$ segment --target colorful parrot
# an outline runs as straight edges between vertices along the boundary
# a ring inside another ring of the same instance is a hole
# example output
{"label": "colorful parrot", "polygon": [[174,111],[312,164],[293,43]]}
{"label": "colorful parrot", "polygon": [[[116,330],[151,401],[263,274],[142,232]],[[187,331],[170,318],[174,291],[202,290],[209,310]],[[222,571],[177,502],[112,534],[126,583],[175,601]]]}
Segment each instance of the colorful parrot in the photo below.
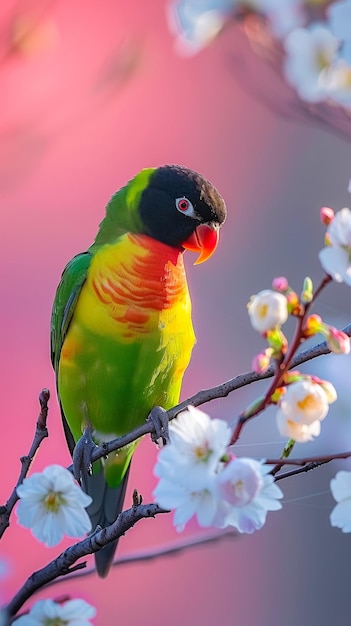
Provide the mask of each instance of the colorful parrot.
{"label": "colorful parrot", "polygon": [[[214,186],[197,173],[179,165],[167,165],[143,170],[111,197],[106,209],[106,213],[94,242],[87,251],[77,255],[66,266],[56,293],[51,320],[51,354],[66,439],[71,453],[86,426],[91,426],[94,442],[101,443],[125,434],[143,423],[156,404],[168,409],[178,403],[183,375],[189,362],[195,339],[191,318],[191,305],[183,262],[184,248],[200,253],[196,263],[201,263],[210,257],[217,246],[219,229],[226,216],[225,203]],[[98,524],[103,527],[115,521],[122,508],[131,457],[136,447],[136,442],[94,464],[92,475],[84,477],[83,486],[94,500],[88,510],[94,528]],[[117,542],[113,542],[95,554],[96,568],[101,577],[106,576],[112,562]]]}

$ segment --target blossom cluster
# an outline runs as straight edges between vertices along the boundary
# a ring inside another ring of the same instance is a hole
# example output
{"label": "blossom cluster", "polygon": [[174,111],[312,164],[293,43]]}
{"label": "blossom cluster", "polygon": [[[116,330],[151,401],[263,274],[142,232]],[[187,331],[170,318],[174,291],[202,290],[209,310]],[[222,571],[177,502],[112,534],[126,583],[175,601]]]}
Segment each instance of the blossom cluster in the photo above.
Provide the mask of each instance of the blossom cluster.
{"label": "blossom cluster", "polygon": [[194,516],[202,527],[212,526],[221,528],[233,525],[240,533],[251,533],[264,525],[268,511],[282,508],[279,500],[283,495],[280,489],[274,482],[273,476],[269,473],[271,468],[260,461],[248,458],[232,457],[228,450],[231,437],[231,431],[226,422],[220,419],[211,419],[207,414],[189,405],[187,410],[181,413],[170,425],[170,443],[160,450],[154,472],[159,480],[154,492],[155,500],[164,508],[174,510],[174,523],[178,531],[183,530],[186,523]]}
{"label": "blossom cluster", "polygon": [[181,49],[196,52],[211,41],[220,31],[229,17],[244,11],[253,11],[264,16],[273,36],[281,41],[285,56],[283,70],[286,79],[296,90],[300,98],[308,102],[318,102],[328,99],[345,107],[351,107],[351,0],[279,0],[174,0],[169,6],[170,23],[182,45]]}
{"label": "blossom cluster", "polygon": [[[179,532],[183,530],[188,521],[194,517],[200,526],[221,528],[232,526],[239,532],[249,534],[261,528],[265,523],[268,511],[280,510],[283,493],[274,481],[270,466],[265,464],[263,460],[234,456],[229,452],[230,430],[225,421],[211,418],[199,409],[190,406],[170,424],[170,443],[160,450],[154,472],[159,481],[152,495],[161,507],[174,511],[174,525]],[[341,528],[343,532],[351,532],[351,472],[339,471],[331,482],[331,491],[337,503],[330,515],[331,525]],[[290,410],[297,405],[293,401]]]}

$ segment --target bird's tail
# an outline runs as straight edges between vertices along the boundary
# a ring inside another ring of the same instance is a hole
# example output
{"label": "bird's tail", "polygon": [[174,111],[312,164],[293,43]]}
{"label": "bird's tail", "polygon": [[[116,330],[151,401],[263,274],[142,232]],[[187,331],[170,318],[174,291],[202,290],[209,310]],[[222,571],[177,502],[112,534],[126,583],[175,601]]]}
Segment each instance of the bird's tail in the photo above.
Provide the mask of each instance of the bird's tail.
{"label": "bird's tail", "polygon": [[[85,475],[83,482],[83,489],[92,497],[93,502],[87,509],[92,525],[93,530],[98,525],[104,528],[114,522],[122,510],[128,478],[130,466],[130,464],[120,484],[116,488],[109,487],[106,482],[103,469],[92,475]],[[118,542],[118,539],[103,547],[102,549],[95,553],[95,563],[97,572],[100,578],[106,578],[113,561]]]}

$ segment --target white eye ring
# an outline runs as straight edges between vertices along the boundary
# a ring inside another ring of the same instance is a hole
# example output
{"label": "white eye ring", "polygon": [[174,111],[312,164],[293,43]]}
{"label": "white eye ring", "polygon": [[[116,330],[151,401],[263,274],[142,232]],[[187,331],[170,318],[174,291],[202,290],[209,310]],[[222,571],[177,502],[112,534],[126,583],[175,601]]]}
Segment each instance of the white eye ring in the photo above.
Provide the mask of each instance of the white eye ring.
{"label": "white eye ring", "polygon": [[184,196],[183,197],[177,198],[175,201],[176,207],[179,212],[182,213],[187,216],[195,219],[199,219],[193,206],[193,205],[189,199]]}

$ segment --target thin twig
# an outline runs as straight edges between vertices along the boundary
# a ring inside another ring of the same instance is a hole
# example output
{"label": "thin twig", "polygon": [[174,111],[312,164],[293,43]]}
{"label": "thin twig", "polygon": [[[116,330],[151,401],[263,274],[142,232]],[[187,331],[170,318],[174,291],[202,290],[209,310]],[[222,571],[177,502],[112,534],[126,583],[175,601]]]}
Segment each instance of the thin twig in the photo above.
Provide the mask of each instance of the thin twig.
{"label": "thin twig", "polygon": [[[208,535],[188,538],[167,544],[163,546],[159,546],[130,554],[124,556],[120,556],[112,563],[112,567],[115,568],[136,563],[140,563],[156,559],[162,557],[170,556],[181,553],[186,550],[214,543],[227,538],[238,538],[240,535],[233,527],[220,532],[217,531]],[[86,568],[78,572],[70,574],[67,578],[58,578],[47,584],[45,588],[55,586],[63,582],[71,581],[71,580],[96,574],[96,567]]]}
{"label": "thin twig", "polygon": [[50,393],[48,389],[44,388],[39,395],[39,400],[41,408],[36,424],[36,428],[33,440],[28,454],[20,459],[21,463],[21,470],[16,484],[12,492],[5,505],[0,507],[0,539],[10,524],[10,516],[15,505],[18,499],[17,488],[22,483],[28,472],[34,457],[40,445],[45,438],[48,437],[48,431],[46,426],[48,411],[48,402],[50,397]]}
{"label": "thin twig", "polygon": [[274,477],[276,481],[301,473],[309,471],[334,460],[351,458],[351,451],[346,451],[344,452],[318,456],[296,459],[283,458],[277,459],[266,459],[264,464],[270,465],[274,465],[273,469],[270,473],[274,476],[283,466],[287,465],[298,466],[298,469],[290,471]]}
{"label": "thin twig", "polygon": [[328,463],[332,460],[335,460],[333,459],[327,459],[329,460],[318,462],[313,462],[309,463],[304,466],[294,470],[288,471],[275,477],[275,482],[283,479],[298,475],[298,474],[305,473],[312,470],[317,468],[324,464]]}

